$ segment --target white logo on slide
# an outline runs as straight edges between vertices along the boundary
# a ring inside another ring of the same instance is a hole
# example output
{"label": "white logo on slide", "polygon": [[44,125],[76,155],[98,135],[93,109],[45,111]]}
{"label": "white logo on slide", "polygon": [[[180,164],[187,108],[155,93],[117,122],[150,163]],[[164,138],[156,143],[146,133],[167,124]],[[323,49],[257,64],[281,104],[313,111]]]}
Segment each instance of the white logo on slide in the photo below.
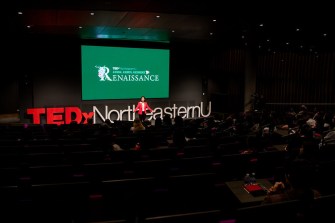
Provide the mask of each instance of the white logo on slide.
{"label": "white logo on slide", "polygon": [[105,66],[96,66],[94,67],[98,68],[98,76],[100,79],[100,81],[104,81],[109,80],[107,81],[112,81],[108,75],[109,71],[109,68]]}

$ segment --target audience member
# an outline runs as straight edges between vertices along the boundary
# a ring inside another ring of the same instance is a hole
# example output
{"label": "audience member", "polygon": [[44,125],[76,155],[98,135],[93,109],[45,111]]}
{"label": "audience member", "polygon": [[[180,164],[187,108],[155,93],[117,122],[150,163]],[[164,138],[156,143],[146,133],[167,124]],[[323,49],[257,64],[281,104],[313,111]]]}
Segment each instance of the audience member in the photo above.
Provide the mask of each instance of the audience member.
{"label": "audience member", "polygon": [[174,122],[172,134],[173,146],[175,146],[179,148],[179,149],[183,149],[186,143],[185,133],[184,128],[184,121],[182,117],[180,116],[176,116],[174,120]]}
{"label": "audience member", "polygon": [[133,125],[130,129],[133,133],[137,133],[146,129],[144,125],[142,123],[140,119],[136,119],[133,121]]}
{"label": "audience member", "polygon": [[334,144],[335,146],[335,130],[328,132],[323,138],[322,142],[324,143],[322,144]]}
{"label": "audience member", "polygon": [[296,132],[294,132],[287,136],[288,138],[288,143],[285,149],[287,153],[286,157],[286,161],[289,163],[294,160],[300,155],[303,141],[299,134]]}
{"label": "audience member", "polygon": [[172,125],[172,120],[170,115],[169,114],[165,114],[163,118],[163,120],[162,125],[166,127],[171,127]]}
{"label": "audience member", "polygon": [[157,129],[158,128],[162,127],[162,123],[163,125],[162,120],[160,117],[157,117],[155,120],[154,125]]}
{"label": "audience member", "polygon": [[303,202],[306,204],[310,203],[316,198],[320,196],[319,192],[313,188],[315,183],[314,181],[315,177],[314,166],[312,163],[305,159],[295,159],[286,167],[285,174],[285,182],[276,182],[270,189],[269,187],[268,193],[263,202],[264,204],[268,203],[272,203],[285,201],[292,200],[298,200]]}

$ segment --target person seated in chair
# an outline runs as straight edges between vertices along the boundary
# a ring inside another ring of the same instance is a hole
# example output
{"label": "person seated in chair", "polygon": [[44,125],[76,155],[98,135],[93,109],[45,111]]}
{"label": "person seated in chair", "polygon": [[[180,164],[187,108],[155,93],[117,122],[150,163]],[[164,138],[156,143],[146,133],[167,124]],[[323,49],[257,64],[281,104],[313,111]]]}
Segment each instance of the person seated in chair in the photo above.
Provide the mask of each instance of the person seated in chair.
{"label": "person seated in chair", "polygon": [[264,199],[263,204],[280,202],[284,201],[293,200],[299,200],[306,204],[311,203],[315,199],[319,197],[320,195],[319,191],[313,188],[314,178],[314,168],[313,164],[309,161],[305,159],[297,158],[290,163],[286,169],[285,174],[284,180],[277,182],[270,188],[269,188],[267,196]]}

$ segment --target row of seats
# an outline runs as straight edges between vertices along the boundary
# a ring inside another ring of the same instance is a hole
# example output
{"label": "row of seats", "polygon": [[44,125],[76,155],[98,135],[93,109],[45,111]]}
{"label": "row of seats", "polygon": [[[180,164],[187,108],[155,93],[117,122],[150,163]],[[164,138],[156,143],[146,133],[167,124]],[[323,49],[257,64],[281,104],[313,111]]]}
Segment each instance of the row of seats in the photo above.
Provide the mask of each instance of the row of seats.
{"label": "row of seats", "polygon": [[[216,173],[219,178],[225,181],[242,178],[246,172],[255,172],[259,178],[271,177],[275,172],[276,168],[281,167],[285,161],[286,155],[284,151],[276,151],[262,152],[255,154],[244,154],[224,155],[216,157],[210,155],[194,156],[189,155],[184,150],[183,152],[176,150],[164,149],[161,154],[154,150],[152,155],[148,155],[148,151],[142,153],[142,151],[132,151],[132,153],[114,152],[111,156],[116,155],[120,155],[119,159],[112,158],[110,159],[103,159],[103,155],[98,153],[98,158],[95,157],[96,153],[77,153],[73,154],[72,162],[63,163],[57,162],[51,162],[51,160],[59,161],[63,159],[63,156],[59,154],[36,155],[36,162],[34,166],[27,162],[25,165],[7,166],[0,169],[2,180],[0,184],[5,186],[16,185],[24,179],[28,179],[33,183],[75,182],[83,179],[93,181],[111,179],[118,179],[136,177],[150,177],[179,175],[206,172]],[[124,155],[132,155],[129,157]]]}
{"label": "row of seats", "polygon": [[216,210],[221,210],[221,203],[224,199],[224,189],[221,184],[217,184],[215,174],[211,173],[203,173],[178,176],[173,176],[166,178],[159,179],[151,177],[113,180],[108,180],[94,183],[85,181],[69,183],[22,185],[19,187],[7,187],[1,190],[1,206],[4,207],[4,215],[0,216],[2,218],[8,214],[12,214],[11,218],[17,220],[22,220],[34,222],[95,222],[102,221],[119,220],[131,222],[139,222],[148,219],[152,221],[155,217]]}

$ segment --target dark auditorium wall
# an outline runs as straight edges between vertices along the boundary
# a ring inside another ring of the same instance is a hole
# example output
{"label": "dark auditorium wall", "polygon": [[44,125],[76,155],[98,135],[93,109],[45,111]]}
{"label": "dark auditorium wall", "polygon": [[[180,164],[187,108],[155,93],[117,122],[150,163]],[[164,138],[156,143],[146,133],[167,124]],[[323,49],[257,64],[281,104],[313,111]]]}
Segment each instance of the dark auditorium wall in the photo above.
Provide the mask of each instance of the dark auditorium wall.
{"label": "dark auditorium wall", "polygon": [[3,84],[0,91],[5,93],[0,93],[0,114],[12,114],[17,112],[19,101],[19,86],[18,82],[19,81],[14,78],[9,78],[5,79],[1,79],[3,80],[1,81]]}
{"label": "dark auditorium wall", "polygon": [[17,112],[19,108],[19,83],[20,79],[24,76],[22,72],[24,68],[20,62],[22,54],[21,44],[12,44],[8,36],[5,35],[2,41],[1,52],[2,50],[1,68],[0,79],[1,77],[0,96],[0,114],[12,114]]}
{"label": "dark auditorium wall", "polygon": [[[266,51],[252,48],[238,47],[236,48],[224,48],[217,50],[211,65],[212,70],[209,82],[209,90],[213,104],[213,109],[217,108],[222,111],[243,111],[244,108],[252,103],[252,95],[248,98],[243,98],[243,94],[249,86],[246,85],[254,83],[244,82],[249,74],[255,72],[256,76],[256,80],[255,93],[263,95],[268,109],[281,110],[286,110],[290,108],[299,108],[300,104],[305,104],[311,109],[330,110],[334,110],[335,106],[335,52],[333,48],[326,48],[318,51],[302,50],[291,50],[283,49],[275,51]],[[251,66],[247,64],[249,56],[254,65]],[[225,102],[223,103],[214,103],[216,102]],[[249,70],[254,69],[254,71]]]}
{"label": "dark auditorium wall", "polygon": [[322,105],[331,104],[335,105],[335,91],[334,87],[335,81],[335,52],[331,50],[324,50],[317,52],[312,51],[308,52],[298,52],[300,51],[290,52],[284,51],[275,53],[271,52],[260,53],[258,57],[257,72],[257,91],[264,94],[268,103],[279,104],[309,104]]}
{"label": "dark auditorium wall", "polygon": [[246,48],[233,48],[219,47],[214,51],[214,55],[211,61],[210,67],[211,71],[209,74],[208,81],[209,97],[212,102],[214,111],[223,112],[236,112],[243,111],[244,105],[244,90],[245,86],[244,82],[246,69]]}

